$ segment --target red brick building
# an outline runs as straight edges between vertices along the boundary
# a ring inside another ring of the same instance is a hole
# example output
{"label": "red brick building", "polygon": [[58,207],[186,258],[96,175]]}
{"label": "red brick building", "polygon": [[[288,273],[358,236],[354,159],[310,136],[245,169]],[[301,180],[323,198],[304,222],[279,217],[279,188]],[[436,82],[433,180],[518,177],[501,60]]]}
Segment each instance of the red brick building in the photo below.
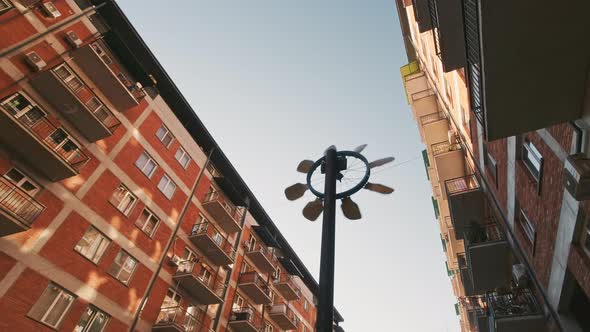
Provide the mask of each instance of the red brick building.
{"label": "red brick building", "polygon": [[[585,15],[590,9],[588,1],[572,1],[562,7],[530,1],[506,4],[481,0],[444,1],[438,0],[396,1],[409,65],[402,68],[402,75],[412,112],[426,147],[424,154],[426,168],[433,188],[433,200],[448,261],[449,273],[458,302],[457,309],[463,331],[590,331],[590,240],[588,166],[589,101],[588,68],[590,64],[590,45],[576,42],[587,38],[590,26]],[[558,63],[567,63],[567,68],[554,67]]]}
{"label": "red brick building", "polygon": [[[131,329],[141,331],[314,331],[318,285],[191,108],[114,1],[54,0],[0,0],[0,313],[0,331],[122,331]],[[337,313],[335,324],[343,320]]]}

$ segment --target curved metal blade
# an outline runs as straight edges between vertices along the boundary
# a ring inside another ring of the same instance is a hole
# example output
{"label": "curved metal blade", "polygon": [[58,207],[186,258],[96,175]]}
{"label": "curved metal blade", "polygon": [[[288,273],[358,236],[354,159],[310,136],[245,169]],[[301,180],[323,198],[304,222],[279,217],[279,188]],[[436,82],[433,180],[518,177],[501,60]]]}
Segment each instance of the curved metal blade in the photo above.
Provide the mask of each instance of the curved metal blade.
{"label": "curved metal blade", "polygon": [[363,144],[359,146],[354,149],[353,151],[357,153],[361,153],[367,146],[367,144]]}
{"label": "curved metal blade", "polygon": [[323,210],[323,202],[320,198],[310,202],[304,207],[302,212],[304,217],[309,220],[312,221],[316,221],[321,214]]}
{"label": "curved metal blade", "polygon": [[310,160],[302,160],[297,167],[297,171],[303,173],[307,174],[310,170],[311,168],[314,163],[314,161]]}
{"label": "curved metal blade", "polygon": [[385,194],[390,194],[394,192],[394,189],[390,187],[380,184],[374,183],[370,183],[370,182],[366,184],[364,188],[378,193]]}
{"label": "curved metal blade", "polygon": [[303,196],[307,190],[308,188],[306,184],[298,183],[286,188],[284,192],[287,199],[292,201],[297,199]]}
{"label": "curved metal blade", "polygon": [[387,157],[385,158],[380,159],[370,162],[369,164],[369,168],[372,168],[384,165],[391,162],[395,160],[395,158],[393,157]]}
{"label": "curved metal blade", "polygon": [[345,217],[351,220],[358,220],[362,218],[361,213],[359,208],[357,204],[348,197],[342,199],[341,204],[341,208],[343,213]]}

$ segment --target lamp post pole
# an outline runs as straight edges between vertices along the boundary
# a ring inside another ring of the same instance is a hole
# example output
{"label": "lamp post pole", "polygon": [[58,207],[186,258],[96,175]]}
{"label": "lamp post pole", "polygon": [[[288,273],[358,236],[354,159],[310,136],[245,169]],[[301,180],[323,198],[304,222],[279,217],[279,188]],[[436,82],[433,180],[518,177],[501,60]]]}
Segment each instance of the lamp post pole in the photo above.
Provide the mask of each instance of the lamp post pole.
{"label": "lamp post pole", "polygon": [[320,269],[318,323],[317,326],[319,332],[331,332],[333,323],[334,309],[333,303],[334,293],[335,238],[336,183],[338,171],[337,153],[336,148],[332,146],[325,151],[325,182],[323,216],[321,250]]}

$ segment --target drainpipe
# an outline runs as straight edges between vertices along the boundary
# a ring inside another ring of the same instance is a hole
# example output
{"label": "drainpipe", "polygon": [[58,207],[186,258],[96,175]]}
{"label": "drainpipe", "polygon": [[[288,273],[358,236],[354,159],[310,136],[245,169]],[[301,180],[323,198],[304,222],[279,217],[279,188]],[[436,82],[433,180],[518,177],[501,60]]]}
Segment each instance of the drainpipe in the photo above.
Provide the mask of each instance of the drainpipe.
{"label": "drainpipe", "polygon": [[170,237],[165,247],[156,270],[153,274],[150,280],[147,288],[141,300],[129,330],[130,332],[134,331],[145,306],[161,270],[166,260],[167,254],[175,240],[185,215],[196,192],[199,183],[209,163],[215,148],[212,148],[209,153],[206,160],[197,177],[189,195],[186,200]]}
{"label": "drainpipe", "polygon": [[[523,263],[536,288],[539,292],[543,299],[545,308],[548,309],[550,315],[554,320],[561,332],[564,331],[563,325],[555,308],[550,305],[549,298],[526,255],[509,224],[507,216],[503,212],[501,206],[494,192],[488,188],[492,188],[484,175],[484,171],[477,162],[471,150],[467,148],[466,139],[460,131],[458,133],[461,140],[461,144],[464,150],[474,161],[475,168],[479,176],[479,180],[482,184],[494,204],[490,206],[500,215],[499,223],[503,232],[507,237],[509,243],[515,256]],[[448,118],[456,128],[461,128],[455,121],[448,110],[452,109],[440,98],[441,101],[447,111],[445,112]],[[437,96],[441,96],[435,84],[431,84],[431,88],[436,91]],[[430,76],[429,72],[424,70],[425,74],[431,82],[435,82]],[[477,139],[483,139],[481,136]]]}
{"label": "drainpipe", "polygon": [[[225,285],[227,285],[224,289],[222,298],[224,299],[223,303],[218,307],[214,321],[213,331],[217,331],[219,325],[219,321],[223,311],[225,308],[228,302],[226,298],[231,278],[233,271],[233,267],[227,271],[225,282]],[[234,244],[234,250],[236,254],[235,260],[237,260],[239,245],[241,243],[245,221],[246,215],[249,209],[250,205],[250,201],[248,197],[246,197],[245,202],[246,204],[244,212],[241,217],[240,223],[241,229],[236,238],[236,242]],[[233,298],[232,303],[233,305]],[[235,292],[234,295],[235,298]]]}

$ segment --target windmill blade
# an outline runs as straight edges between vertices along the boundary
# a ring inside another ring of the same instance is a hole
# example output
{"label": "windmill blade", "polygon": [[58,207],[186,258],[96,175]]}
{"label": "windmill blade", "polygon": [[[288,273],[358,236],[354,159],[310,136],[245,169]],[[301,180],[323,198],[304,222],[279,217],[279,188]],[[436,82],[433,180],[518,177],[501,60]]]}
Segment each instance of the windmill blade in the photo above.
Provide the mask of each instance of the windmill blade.
{"label": "windmill blade", "polygon": [[382,166],[395,160],[395,158],[393,157],[388,157],[380,159],[370,162],[369,164],[369,168],[372,168]]}
{"label": "windmill blade", "polygon": [[390,187],[380,184],[374,183],[370,183],[370,182],[366,184],[364,188],[368,190],[383,194],[390,194],[394,192],[394,189]]}
{"label": "windmill blade", "polygon": [[302,160],[297,167],[297,171],[303,173],[307,174],[311,169],[314,163],[314,161],[310,160]]}
{"label": "windmill blade", "polygon": [[351,220],[358,220],[362,218],[361,213],[359,208],[357,204],[348,197],[342,199],[341,204],[341,208],[343,213],[345,217]]}
{"label": "windmill blade", "polygon": [[308,203],[303,209],[303,216],[307,219],[311,221],[316,221],[321,214],[323,210],[323,201],[319,198],[315,200]]}
{"label": "windmill blade", "polygon": [[298,183],[286,188],[284,192],[287,199],[292,201],[297,199],[303,196],[307,190],[308,188],[306,184]]}
{"label": "windmill blade", "polygon": [[353,151],[357,153],[361,153],[367,146],[367,144],[363,144],[359,146],[354,149]]}

